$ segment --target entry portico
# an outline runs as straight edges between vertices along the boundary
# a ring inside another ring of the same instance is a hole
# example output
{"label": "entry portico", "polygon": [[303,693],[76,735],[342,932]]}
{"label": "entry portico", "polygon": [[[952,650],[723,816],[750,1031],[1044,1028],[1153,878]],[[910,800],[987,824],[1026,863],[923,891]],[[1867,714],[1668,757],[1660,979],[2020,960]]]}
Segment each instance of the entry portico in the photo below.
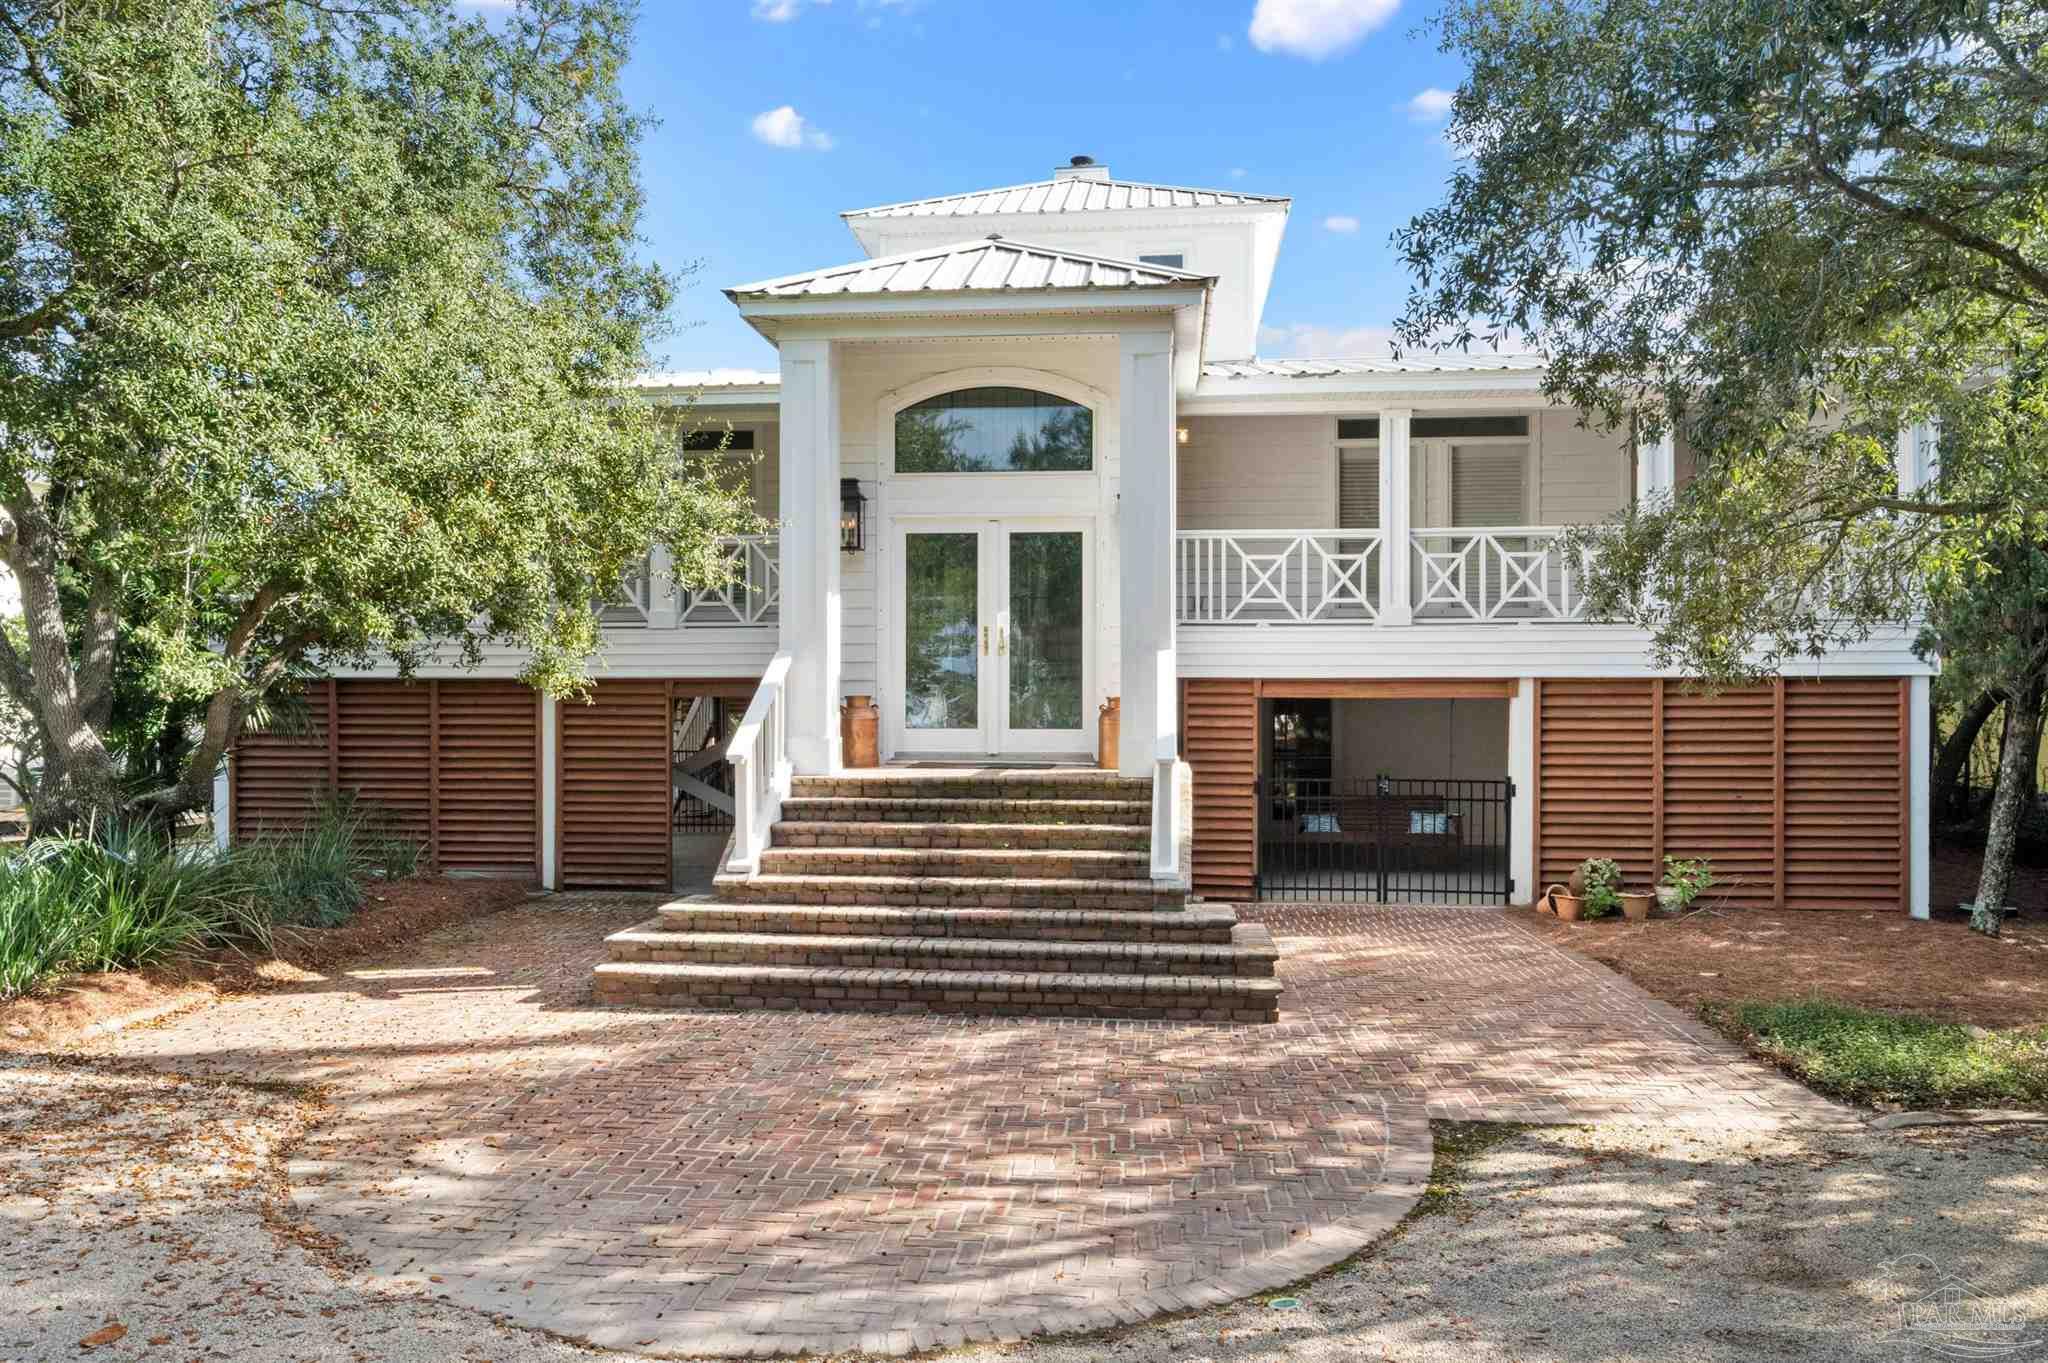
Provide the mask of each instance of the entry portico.
{"label": "entry portico", "polygon": [[[1173,551],[1177,396],[1194,388],[1214,277],[991,236],[727,290],[744,316],[781,351],[781,653],[788,658],[782,697],[788,761],[797,775],[840,771],[839,706],[853,662],[885,698],[884,747],[893,754],[972,759],[1090,755],[1095,705],[1118,695],[1125,713],[1117,766],[1127,776],[1150,776],[1161,752],[1175,752]],[[840,480],[861,483],[875,523],[861,554],[839,552]],[[903,433],[938,450],[904,448]]]}

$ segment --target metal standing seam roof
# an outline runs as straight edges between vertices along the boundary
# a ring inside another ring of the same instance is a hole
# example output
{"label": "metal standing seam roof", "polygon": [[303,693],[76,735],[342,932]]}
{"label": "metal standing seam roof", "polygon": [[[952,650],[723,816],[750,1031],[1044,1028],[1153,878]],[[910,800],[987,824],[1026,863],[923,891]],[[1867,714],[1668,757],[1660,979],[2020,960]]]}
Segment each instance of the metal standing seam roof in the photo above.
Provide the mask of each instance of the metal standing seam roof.
{"label": "metal standing seam roof", "polygon": [[779,385],[779,372],[736,368],[718,368],[707,370],[677,371],[648,371],[628,379],[626,386],[640,388],[690,388],[773,387]]}
{"label": "metal standing seam roof", "polygon": [[1547,363],[1543,355],[1520,352],[1478,354],[1448,354],[1422,353],[1409,357],[1381,356],[1327,359],[1262,359],[1204,364],[1202,377],[1227,380],[1267,378],[1300,379],[1371,375],[1542,371]]}
{"label": "metal standing seam roof", "polygon": [[1138,209],[1174,209],[1292,204],[1286,197],[1108,179],[1070,177],[934,197],[843,212],[842,219],[927,217],[1084,212]]}
{"label": "metal standing seam roof", "polygon": [[920,293],[1078,289],[1144,289],[1213,284],[1215,276],[992,237],[871,259],[725,289],[728,298],[787,298]]}

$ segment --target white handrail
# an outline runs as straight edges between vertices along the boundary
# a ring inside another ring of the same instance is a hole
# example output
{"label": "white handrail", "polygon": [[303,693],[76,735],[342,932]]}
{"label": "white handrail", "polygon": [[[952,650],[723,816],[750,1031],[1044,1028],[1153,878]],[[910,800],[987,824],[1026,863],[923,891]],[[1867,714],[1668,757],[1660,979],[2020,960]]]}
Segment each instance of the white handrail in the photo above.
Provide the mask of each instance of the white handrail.
{"label": "white handrail", "polygon": [[1161,649],[1156,652],[1152,799],[1151,874],[1154,879],[1178,879],[1181,869],[1181,781],[1184,768],[1179,755],[1177,658],[1174,649]]}
{"label": "white handrail", "polygon": [[779,819],[782,803],[791,790],[792,768],[787,754],[786,679],[792,663],[790,654],[778,653],[770,662],[740,724],[728,744],[728,760],[734,770],[734,829],[733,854],[727,869],[750,876],[758,872],[762,852],[767,849],[773,824]]}

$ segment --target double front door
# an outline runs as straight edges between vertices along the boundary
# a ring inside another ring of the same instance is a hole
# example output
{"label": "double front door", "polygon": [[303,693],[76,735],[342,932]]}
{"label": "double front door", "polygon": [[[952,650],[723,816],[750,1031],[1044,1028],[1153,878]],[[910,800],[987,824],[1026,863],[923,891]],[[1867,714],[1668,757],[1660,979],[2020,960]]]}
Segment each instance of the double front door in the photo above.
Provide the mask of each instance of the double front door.
{"label": "double front door", "polygon": [[1092,530],[1086,522],[1054,520],[920,519],[899,520],[893,528],[895,573],[892,643],[901,667],[899,707],[891,717],[897,752],[929,755],[1086,754],[1092,747],[1087,711],[1092,640]]}

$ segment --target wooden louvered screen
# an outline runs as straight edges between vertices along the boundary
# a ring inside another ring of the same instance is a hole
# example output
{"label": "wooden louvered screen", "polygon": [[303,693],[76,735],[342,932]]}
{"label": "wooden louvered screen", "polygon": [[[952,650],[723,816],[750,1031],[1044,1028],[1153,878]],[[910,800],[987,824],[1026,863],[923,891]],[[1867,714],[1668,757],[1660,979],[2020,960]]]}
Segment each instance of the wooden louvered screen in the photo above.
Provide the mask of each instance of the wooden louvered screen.
{"label": "wooden louvered screen", "polygon": [[427,863],[444,870],[533,876],[538,870],[538,728],[535,692],[515,682],[458,680],[412,682],[364,678],[314,683],[304,693],[312,732],[297,739],[250,731],[238,741],[230,766],[232,830],[237,838],[300,825],[316,799],[329,790],[349,791],[379,807],[398,829],[428,842]]}
{"label": "wooden louvered screen", "polygon": [[1378,530],[1380,525],[1379,456],[1376,449],[1342,448],[1339,452],[1338,527],[1345,529]]}
{"label": "wooden louvered screen", "polygon": [[1563,882],[1580,860],[1597,855],[1615,858],[1632,884],[1648,878],[1653,862],[1655,811],[1653,793],[1654,755],[1652,698],[1647,684],[1629,681],[1543,681],[1538,682],[1535,818],[1538,851],[1536,896],[1551,884]]}
{"label": "wooden louvered screen", "polygon": [[1774,687],[1729,690],[1711,697],[1686,691],[1678,684],[1654,684],[1649,688],[1662,706],[1661,838],[1651,868],[1661,872],[1661,856],[1668,854],[1711,859],[1716,880],[1715,901],[1753,907],[1770,907],[1775,901],[1777,729]]}
{"label": "wooden louvered screen", "polygon": [[1907,694],[1902,683],[1890,678],[1790,683],[1785,685],[1784,903],[1787,908],[1864,908],[1908,898],[1906,841],[1909,763],[1905,748]]}
{"label": "wooden louvered screen", "polygon": [[1248,899],[1254,896],[1257,858],[1258,818],[1256,787],[1258,760],[1258,705],[1255,683],[1247,680],[1189,679],[1183,680],[1183,753],[1192,770],[1194,787],[1193,888],[1197,894],[1223,899]]}
{"label": "wooden louvered screen", "polygon": [[1709,858],[1718,881],[1713,901],[1758,907],[1863,909],[1906,904],[1908,864],[1905,680],[1889,678],[1779,682],[1707,696],[1689,693],[1677,682],[1548,680],[1538,683],[1535,815],[1539,893],[1588,856],[1614,856],[1630,883],[1649,884],[1665,855]]}
{"label": "wooden louvered screen", "polygon": [[559,706],[559,877],[564,886],[667,888],[671,884],[670,781],[670,683],[659,681],[603,681],[596,683],[589,703],[570,701]]}
{"label": "wooden louvered screen", "polygon": [[435,692],[434,815],[435,861],[443,870],[497,874],[535,874],[539,828],[539,712],[535,690],[513,681],[477,681],[437,682]]}
{"label": "wooden louvered screen", "polygon": [[378,818],[389,821],[391,831],[424,839],[430,836],[432,713],[431,684],[383,680],[349,680],[335,683],[337,714],[335,749],[338,787],[376,805]]}
{"label": "wooden louvered screen", "polygon": [[328,714],[334,688],[332,683],[317,683],[305,689],[303,723],[296,732],[249,730],[239,738],[229,765],[230,783],[229,818],[235,837],[250,837],[300,826],[317,800],[334,786],[328,738]]}

